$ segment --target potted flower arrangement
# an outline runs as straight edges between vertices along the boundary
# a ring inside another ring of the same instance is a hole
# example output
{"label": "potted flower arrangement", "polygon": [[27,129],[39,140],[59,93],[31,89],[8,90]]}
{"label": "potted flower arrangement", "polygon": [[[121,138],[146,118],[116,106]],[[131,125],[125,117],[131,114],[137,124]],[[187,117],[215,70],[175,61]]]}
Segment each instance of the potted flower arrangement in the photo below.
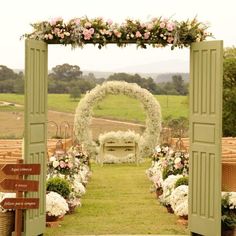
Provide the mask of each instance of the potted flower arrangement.
{"label": "potted flower arrangement", "polygon": [[174,152],[169,152],[169,156],[168,154],[166,157],[161,159],[162,163],[163,171],[163,179],[167,178],[168,176],[172,174],[174,175],[179,174],[188,175],[189,169],[189,154],[184,152],[178,151]]}
{"label": "potted flower arrangement", "polygon": [[48,164],[48,178],[58,176],[69,179],[72,178],[73,178],[74,174],[78,172],[77,167],[74,162],[73,158],[69,155],[65,153],[62,155],[54,155],[50,157]]}
{"label": "potted flower arrangement", "polygon": [[236,235],[236,192],[232,192],[226,193],[228,192],[223,192],[222,195],[222,235],[225,236],[232,236]]}
{"label": "potted flower arrangement", "polygon": [[46,194],[46,221],[49,222],[58,220],[59,218],[64,216],[69,209],[66,200],[59,194],[55,192],[51,191]]}
{"label": "potted flower arrangement", "polygon": [[172,193],[175,187],[175,184],[178,179],[184,176],[180,175],[169,175],[163,182],[162,186],[163,190],[163,194],[160,197],[160,202],[165,206],[166,206],[168,212],[170,213],[174,213],[173,209],[172,209],[170,200],[171,196]]}
{"label": "potted flower arrangement", "polygon": [[[175,214],[180,217],[182,223],[182,219],[186,221],[183,222],[183,224],[187,224],[185,223],[188,218],[188,186],[186,185],[178,185],[173,191],[170,198],[170,204]],[[180,177],[179,181],[181,179]]]}

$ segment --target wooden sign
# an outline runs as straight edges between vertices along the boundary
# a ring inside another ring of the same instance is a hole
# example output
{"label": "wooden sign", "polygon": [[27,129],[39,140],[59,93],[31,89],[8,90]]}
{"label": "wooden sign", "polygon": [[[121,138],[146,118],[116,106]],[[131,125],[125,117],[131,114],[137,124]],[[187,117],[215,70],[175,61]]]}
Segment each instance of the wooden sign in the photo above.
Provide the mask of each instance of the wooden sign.
{"label": "wooden sign", "polygon": [[34,192],[38,191],[39,182],[37,181],[30,180],[26,180],[8,179],[4,179],[4,180],[0,182],[0,187],[1,185],[2,189],[7,190],[19,191],[23,192],[30,191],[34,191]]}
{"label": "wooden sign", "polygon": [[9,175],[39,175],[40,173],[40,164],[5,164],[2,168],[1,170],[4,174]]}
{"label": "wooden sign", "polygon": [[38,209],[39,207],[39,198],[5,198],[0,204],[4,209]]}

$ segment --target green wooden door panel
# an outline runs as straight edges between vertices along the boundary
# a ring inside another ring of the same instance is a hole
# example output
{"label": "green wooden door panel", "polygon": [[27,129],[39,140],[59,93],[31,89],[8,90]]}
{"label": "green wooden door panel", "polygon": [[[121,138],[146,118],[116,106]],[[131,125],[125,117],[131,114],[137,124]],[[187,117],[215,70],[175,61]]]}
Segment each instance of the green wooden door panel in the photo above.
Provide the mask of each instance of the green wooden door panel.
{"label": "green wooden door panel", "polygon": [[28,179],[39,180],[39,192],[30,192],[26,194],[26,197],[40,197],[40,202],[39,209],[31,210],[26,210],[25,219],[24,231],[26,236],[33,236],[43,234],[45,230],[45,210],[46,202],[45,204],[46,188],[46,170],[47,148],[47,129],[46,125],[47,115],[47,85],[48,67],[47,62],[48,58],[47,53],[47,44],[43,42],[32,40],[26,40],[25,47],[25,122],[24,155],[25,163],[41,163],[41,174],[38,176],[28,176]]}
{"label": "green wooden door panel", "polygon": [[190,59],[190,165],[189,204],[189,226],[190,234],[194,235],[194,233],[207,236],[221,236],[221,149],[222,127],[222,109],[223,65],[222,61],[223,53],[223,41],[210,41],[208,42],[193,43],[191,46]]}

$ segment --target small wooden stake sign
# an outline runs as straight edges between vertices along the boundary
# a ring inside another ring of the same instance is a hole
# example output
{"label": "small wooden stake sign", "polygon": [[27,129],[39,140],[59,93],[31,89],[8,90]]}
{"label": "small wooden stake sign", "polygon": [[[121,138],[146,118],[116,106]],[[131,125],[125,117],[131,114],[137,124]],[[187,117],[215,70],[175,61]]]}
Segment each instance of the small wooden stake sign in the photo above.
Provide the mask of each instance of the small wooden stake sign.
{"label": "small wooden stake sign", "polygon": [[39,198],[5,198],[0,204],[4,209],[37,209],[39,206]]}
{"label": "small wooden stake sign", "polygon": [[39,185],[38,181],[28,180],[9,179],[8,179],[4,179],[4,180],[0,182],[0,186],[5,190],[22,191],[22,192],[31,191],[37,192],[38,191],[38,187]]}
{"label": "small wooden stake sign", "polygon": [[38,191],[39,183],[38,181],[28,180],[23,180],[23,175],[40,175],[40,164],[22,164],[23,160],[19,160],[17,164],[6,164],[2,167],[0,171],[6,175],[17,175],[20,177],[17,179],[5,179],[0,182],[0,187],[4,190],[11,190],[16,191],[16,198],[5,198],[0,204],[4,209],[16,209],[15,214],[15,236],[21,236],[22,230],[22,209],[39,209],[39,198],[23,198],[23,192],[32,191]]}

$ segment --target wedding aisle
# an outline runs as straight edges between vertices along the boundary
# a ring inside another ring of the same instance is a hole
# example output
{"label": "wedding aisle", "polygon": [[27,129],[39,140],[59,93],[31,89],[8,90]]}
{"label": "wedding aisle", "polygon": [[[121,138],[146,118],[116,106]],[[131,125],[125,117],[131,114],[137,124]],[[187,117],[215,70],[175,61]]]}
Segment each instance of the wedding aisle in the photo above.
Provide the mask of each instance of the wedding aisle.
{"label": "wedding aisle", "polygon": [[92,165],[92,178],[88,185],[87,192],[82,200],[82,207],[78,209],[76,213],[71,215],[66,215],[59,228],[47,228],[46,235],[53,235],[57,236],[66,235],[84,235],[119,234],[170,234],[175,235],[188,233],[185,227],[177,223],[177,216],[167,213],[165,208],[159,204],[154,194],[150,194],[150,183],[145,175],[145,171],[150,165],[150,163],[144,163],[139,166],[133,164],[107,165],[101,167],[97,165]]}

